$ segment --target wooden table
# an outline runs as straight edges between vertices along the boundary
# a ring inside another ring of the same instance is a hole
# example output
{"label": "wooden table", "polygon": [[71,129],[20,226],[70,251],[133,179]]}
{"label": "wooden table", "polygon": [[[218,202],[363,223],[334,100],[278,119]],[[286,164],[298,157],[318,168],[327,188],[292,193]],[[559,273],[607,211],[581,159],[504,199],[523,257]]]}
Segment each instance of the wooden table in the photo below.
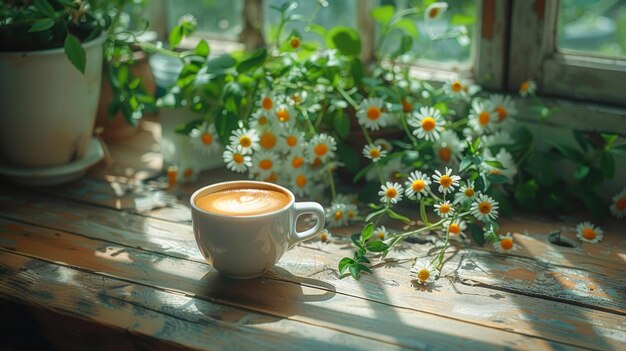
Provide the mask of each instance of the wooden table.
{"label": "wooden table", "polygon": [[[192,191],[203,184],[233,177],[224,170],[206,173],[194,184],[164,190],[148,179],[161,169],[161,161],[154,135],[158,135],[158,124],[145,122],[141,133],[130,141],[109,145],[113,164],[94,168],[87,177],[69,185],[32,189],[3,184],[0,195],[0,342],[11,349],[52,347],[62,349],[227,349],[240,350],[445,349],[568,349],[623,350],[626,344],[626,239],[623,221],[603,224],[606,231],[604,242],[593,245],[576,242],[573,228],[580,217],[556,221],[526,217],[503,220],[504,228],[512,231],[520,249],[509,255],[495,254],[491,247],[450,247],[442,278],[426,288],[412,282],[408,274],[410,263],[401,258],[432,256],[434,244],[407,244],[390,256],[400,260],[378,266],[373,275],[364,275],[360,281],[338,276],[336,266],[339,259],[353,252],[347,236],[337,235],[331,244],[309,241],[288,252],[273,270],[260,279],[238,281],[222,278],[203,259],[194,243],[187,200]],[[572,239],[577,247],[569,248],[550,244],[546,233],[564,228],[563,236]]]}

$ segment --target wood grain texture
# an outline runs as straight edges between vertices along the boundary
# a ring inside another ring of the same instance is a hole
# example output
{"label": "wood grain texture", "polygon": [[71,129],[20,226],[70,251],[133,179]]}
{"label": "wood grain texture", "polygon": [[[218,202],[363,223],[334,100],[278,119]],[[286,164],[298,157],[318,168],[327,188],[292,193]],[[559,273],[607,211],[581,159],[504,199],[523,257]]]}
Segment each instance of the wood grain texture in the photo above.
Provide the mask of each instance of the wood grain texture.
{"label": "wood grain texture", "polygon": [[[287,345],[293,350],[330,349],[347,350],[374,347],[388,349],[399,349],[394,345],[285,319],[281,319],[244,310],[217,304],[182,295],[151,288],[89,273],[6,252],[0,252],[0,299],[5,303],[18,303],[26,306],[29,311],[37,316],[38,326],[52,344],[60,349],[86,350],[97,349],[115,350],[128,349],[189,349],[274,350],[283,348]],[[0,319],[9,320],[13,316],[0,314]],[[24,329],[37,327],[23,325]]]}
{"label": "wood grain texture", "polygon": [[[367,337],[408,348],[419,349],[429,347],[447,349],[468,346],[491,349],[501,347],[539,349],[566,347],[559,343],[518,334],[421,312],[406,308],[395,308],[386,303],[381,303],[336,292],[332,285],[316,279],[307,279],[301,284],[275,279],[264,278],[255,280],[237,281],[223,279],[210,266],[192,261],[165,256],[48,229],[3,221],[1,232],[5,239],[0,244],[3,250],[14,250],[30,257],[80,268],[82,270],[108,276],[151,287],[160,290],[181,293],[204,300],[332,329],[345,333]],[[277,267],[275,272],[284,277],[291,277],[290,273]]]}

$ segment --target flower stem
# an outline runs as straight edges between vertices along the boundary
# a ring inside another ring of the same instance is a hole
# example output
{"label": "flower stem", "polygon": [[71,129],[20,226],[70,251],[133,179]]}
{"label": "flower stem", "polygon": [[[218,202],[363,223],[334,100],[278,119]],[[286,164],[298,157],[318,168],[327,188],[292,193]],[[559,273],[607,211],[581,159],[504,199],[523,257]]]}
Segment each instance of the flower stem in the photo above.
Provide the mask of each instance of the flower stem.
{"label": "flower stem", "polygon": [[328,172],[329,182],[331,190],[332,199],[333,203],[335,201],[337,196],[336,194],[336,190],[333,176],[332,172],[330,168],[328,168]]}

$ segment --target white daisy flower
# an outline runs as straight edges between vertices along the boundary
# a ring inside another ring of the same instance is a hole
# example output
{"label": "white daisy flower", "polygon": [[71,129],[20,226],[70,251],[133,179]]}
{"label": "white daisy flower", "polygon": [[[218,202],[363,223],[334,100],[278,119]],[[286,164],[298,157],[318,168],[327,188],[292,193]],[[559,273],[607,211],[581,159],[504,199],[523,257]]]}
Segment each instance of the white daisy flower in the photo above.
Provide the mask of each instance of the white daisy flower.
{"label": "white daisy flower", "polygon": [[373,143],[378,146],[380,146],[381,150],[385,151],[388,153],[390,153],[393,149],[393,148],[392,144],[388,141],[384,139],[375,139]]}
{"label": "white daisy flower", "polygon": [[485,134],[481,136],[481,144],[486,147],[509,145],[515,144],[512,137],[509,132],[501,130],[497,130],[492,134]]}
{"label": "white daisy flower", "polygon": [[582,241],[595,244],[603,239],[603,231],[600,227],[596,226],[589,222],[582,222],[577,225],[576,229],[577,233],[577,237]]}
{"label": "white daisy flower", "polygon": [[336,149],[336,142],[334,138],[324,133],[322,133],[314,136],[311,140],[309,145],[309,149],[311,153],[315,158],[319,158],[321,162],[325,162],[325,161],[334,157]]}
{"label": "white daisy flower", "polygon": [[376,227],[373,232],[373,236],[374,240],[384,240],[388,237],[389,233],[386,227],[384,226],[378,226],[380,227]]}
{"label": "white daisy flower", "polygon": [[[410,172],[410,167],[404,164],[401,157],[394,157],[396,158],[386,160],[384,167],[382,167],[383,179],[390,179],[396,181],[401,181],[397,174],[404,174]],[[380,172],[375,168],[377,167],[372,167],[372,169],[366,173],[366,180],[370,181],[374,181],[378,180],[380,176]]]}
{"label": "white daisy flower", "polygon": [[248,168],[248,167],[252,166],[251,157],[240,145],[234,146],[229,144],[223,154],[223,159],[226,164],[228,169],[240,173],[244,173]]}
{"label": "white daisy flower", "polygon": [[479,220],[486,222],[497,219],[499,205],[494,199],[484,194],[479,194],[471,205],[470,210],[471,214],[475,216]]}
{"label": "white daisy flower", "polygon": [[303,91],[301,92],[297,92],[293,94],[287,99],[287,103],[291,105],[300,105],[304,102],[305,102],[308,96],[308,92],[307,91]]}
{"label": "white daisy flower", "polygon": [[464,236],[464,232],[467,228],[467,224],[464,220],[458,219],[454,220],[454,222],[451,218],[450,220],[444,221],[442,225],[443,226],[443,230],[449,233],[450,234],[450,238],[456,237],[460,237]]}
{"label": "white daisy flower", "polygon": [[302,167],[298,172],[294,172],[291,178],[291,184],[290,188],[294,193],[296,195],[301,197],[310,195],[312,190],[313,183],[310,177],[311,172],[308,168]]}
{"label": "white daisy flower", "polygon": [[610,210],[613,215],[617,218],[623,218],[626,214],[626,188],[624,188],[621,192],[617,194],[612,197],[612,203],[610,206]]}
{"label": "white daisy flower", "polygon": [[535,81],[531,80],[526,80],[520,84],[519,93],[520,96],[525,97],[531,95],[531,96],[535,94],[537,87],[537,85]]}
{"label": "white daisy flower", "polygon": [[273,109],[276,107],[277,103],[275,99],[274,94],[268,91],[267,91],[262,94],[261,93],[260,105],[262,109],[269,112],[274,110]]}
{"label": "white daisy flower", "polygon": [[198,150],[207,155],[221,151],[221,145],[219,142],[219,137],[217,134],[214,124],[204,122],[199,128],[194,128],[190,133],[190,140],[194,148]]}
{"label": "white daisy flower", "polygon": [[[263,178],[260,179],[265,182],[275,183],[277,184],[281,182],[281,177],[279,177],[279,171],[277,170],[276,171],[272,171],[270,174]],[[281,167],[276,167],[277,169],[280,168]]]}
{"label": "white daisy flower", "polygon": [[433,264],[429,260],[425,258],[417,261],[411,269],[410,271],[411,275],[415,277],[417,281],[421,284],[425,284],[432,283],[439,274],[439,272]]}
{"label": "white daisy flower", "polygon": [[323,243],[330,243],[332,239],[332,235],[330,231],[327,229],[325,228],[321,231],[320,236],[320,241]]}
{"label": "white daisy flower", "polygon": [[189,183],[194,182],[197,178],[199,171],[197,167],[197,163],[186,161],[184,161],[177,165],[178,172],[177,173],[177,182],[182,183]]}
{"label": "white daisy flower", "polygon": [[403,189],[399,183],[393,182],[393,183],[388,181],[385,185],[381,185],[381,189],[378,193],[379,196],[381,196],[380,201],[383,203],[389,203],[394,204],[398,202],[402,199]]}
{"label": "white daisy flower", "polygon": [[254,130],[241,128],[234,131],[233,132],[229,139],[231,146],[238,146],[246,153],[250,153],[254,150],[259,150],[259,138],[257,132]]}
{"label": "white daisy flower", "polygon": [[338,227],[345,226],[348,221],[347,208],[346,204],[334,202],[330,207],[326,208],[326,221],[329,227]]}
{"label": "white daisy flower", "polygon": [[492,104],[488,101],[483,101],[478,99],[474,99],[471,105],[472,107],[468,118],[469,120],[468,125],[481,135],[486,131],[491,130],[493,123],[495,123],[497,117],[494,116]]}
{"label": "white daisy flower", "polygon": [[460,177],[456,175],[452,175],[452,169],[445,166],[445,173],[443,174],[436,170],[434,175],[432,177],[435,183],[439,183],[439,189],[438,187],[439,192],[446,194],[447,193],[451,193],[455,188],[459,186]]}
{"label": "white daisy flower", "polygon": [[466,146],[466,144],[462,142],[454,131],[450,130],[446,130],[441,133],[440,138],[436,141],[434,147],[435,153],[443,163],[454,163],[458,162],[459,158],[461,157],[462,153]]}
{"label": "white daisy flower", "polygon": [[286,128],[294,125],[297,117],[296,111],[293,107],[289,105],[282,104],[277,106],[274,112],[273,117],[273,122],[278,122],[274,124],[276,124],[282,127],[282,128]]}
{"label": "white daisy flower", "polygon": [[494,94],[489,97],[489,101],[495,113],[496,121],[497,124],[500,124],[508,122],[510,117],[515,117],[517,113],[517,110],[513,101],[511,97],[499,94]]}
{"label": "white daisy flower", "polygon": [[409,199],[416,200],[420,200],[424,196],[428,196],[428,191],[431,181],[426,174],[419,171],[412,171],[409,175],[405,184],[405,192]]}
{"label": "white daisy flower", "polygon": [[444,201],[434,205],[435,211],[437,215],[443,218],[447,218],[454,214],[455,211],[454,208],[450,202],[446,200],[447,201]]}
{"label": "white daisy flower", "polygon": [[262,150],[254,153],[252,157],[252,164],[249,170],[250,174],[250,178],[255,178],[256,175],[260,178],[265,178],[270,176],[272,172],[274,172],[281,167],[277,164],[279,163],[278,154],[271,152]]}
{"label": "white daisy flower", "polygon": [[185,24],[189,24],[195,27],[198,25],[198,22],[196,18],[191,14],[187,13],[183,15],[178,19],[178,25]]}
{"label": "white daisy flower", "polygon": [[384,103],[382,99],[376,98],[369,98],[362,101],[359,111],[357,113],[358,120],[360,124],[372,130],[378,130],[382,127],[384,127],[387,125],[388,113],[383,112],[382,108]]}
{"label": "white daisy flower", "polygon": [[263,130],[272,126],[269,115],[272,113],[263,109],[259,109],[252,114],[249,120],[249,124],[252,129],[259,131]]}
{"label": "white daisy flower", "polygon": [[350,220],[354,220],[358,215],[358,208],[356,204],[351,203],[347,203],[346,206],[346,213],[349,221]]}
{"label": "white daisy flower", "polygon": [[445,83],[443,87],[444,92],[448,95],[452,97],[464,97],[469,89],[465,86],[469,87],[469,83],[464,80],[460,79],[454,79]]}
{"label": "white daisy flower", "polygon": [[308,164],[307,157],[303,154],[304,149],[291,153],[285,158],[285,162],[283,164],[283,168],[289,173],[299,172],[299,170],[306,166],[307,162]]}
{"label": "white daisy flower", "polygon": [[259,140],[259,145],[262,150],[277,151],[279,142],[279,137],[280,129],[273,127],[268,127],[258,132]]}
{"label": "white daisy flower", "polygon": [[412,133],[412,134],[421,139],[425,139],[429,141],[434,141],[438,139],[440,134],[444,128],[445,122],[441,116],[440,111],[432,107],[421,107],[418,113],[417,113],[412,117],[408,119],[408,124],[415,128]]}
{"label": "white daisy flower", "polygon": [[517,166],[511,154],[503,148],[501,148],[494,158],[489,148],[485,148],[483,152],[483,161],[496,161],[500,162],[503,168],[502,169],[495,167],[483,162],[480,167],[482,171],[486,173],[507,176],[508,182],[512,184],[514,178],[517,173]]}
{"label": "white daisy flower", "polygon": [[495,250],[499,252],[504,253],[516,250],[517,249],[517,245],[515,245],[512,237],[510,233],[505,234],[507,235],[499,235],[499,240],[494,242],[492,244]]}
{"label": "white daisy flower", "polygon": [[470,201],[472,201],[478,194],[475,189],[474,186],[474,182],[472,181],[467,181],[466,185],[461,186],[459,190],[455,195],[455,197],[454,204],[463,203]]}
{"label": "white daisy flower", "polygon": [[363,156],[375,162],[387,156],[387,151],[383,150],[381,146],[373,144],[368,144],[363,148],[362,152]]}
{"label": "white daisy flower", "polygon": [[298,130],[294,127],[290,127],[281,131],[279,141],[279,148],[286,152],[302,149],[306,147],[306,141],[304,133]]}
{"label": "white daisy flower", "polygon": [[447,9],[449,5],[445,2],[436,2],[431,4],[425,9],[424,14],[424,19],[427,21],[433,21],[439,19]]}

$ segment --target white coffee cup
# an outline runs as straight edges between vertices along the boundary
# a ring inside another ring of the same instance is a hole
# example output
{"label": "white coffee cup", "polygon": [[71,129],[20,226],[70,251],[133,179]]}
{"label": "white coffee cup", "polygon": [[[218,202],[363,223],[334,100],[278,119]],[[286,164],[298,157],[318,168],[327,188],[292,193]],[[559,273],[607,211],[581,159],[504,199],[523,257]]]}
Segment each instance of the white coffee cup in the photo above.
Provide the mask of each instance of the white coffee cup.
{"label": "white coffee cup", "polygon": [[[312,238],[319,234],[324,227],[325,219],[324,209],[320,204],[313,202],[295,202],[295,197],[292,192],[285,188],[271,183],[251,181],[231,181],[209,185],[198,190],[191,196],[192,222],[196,241],[200,251],[207,261],[211,265],[222,274],[231,278],[242,279],[254,278],[260,276],[275,265],[287,250],[298,243]],[[261,214],[245,216],[231,216],[210,212],[200,208],[196,204],[196,200],[211,193],[231,189],[246,189],[246,188],[271,190],[281,192],[287,195],[291,201],[285,206],[275,211]],[[298,217],[304,214],[311,214],[317,219],[317,223],[311,228],[302,232],[296,231],[296,224]]]}

